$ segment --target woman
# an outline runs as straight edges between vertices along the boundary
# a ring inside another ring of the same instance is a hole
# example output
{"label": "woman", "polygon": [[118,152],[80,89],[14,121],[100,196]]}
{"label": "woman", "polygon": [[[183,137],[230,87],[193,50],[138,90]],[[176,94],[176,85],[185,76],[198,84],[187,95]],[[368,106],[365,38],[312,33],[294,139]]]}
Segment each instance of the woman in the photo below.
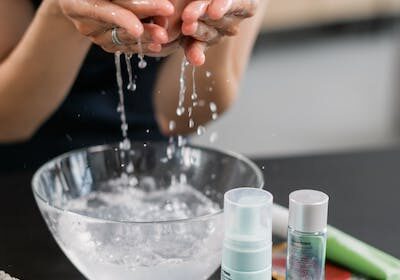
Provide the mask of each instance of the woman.
{"label": "woman", "polygon": [[[265,11],[266,1],[250,0],[128,0],[2,0],[0,6],[0,171],[23,168],[33,168],[54,156],[77,147],[114,142],[120,139],[120,120],[116,109],[118,101],[116,92],[114,57],[107,52],[122,51],[132,53],[139,53],[138,39],[140,38],[144,54],[151,57],[166,57],[160,60],[148,58],[148,67],[137,72],[137,89],[135,93],[126,95],[126,106],[130,137],[134,140],[151,140],[162,139],[164,135],[190,133],[193,128],[188,127],[189,117],[185,114],[179,117],[176,113],[178,101],[180,66],[184,54],[181,50],[183,45],[188,60],[194,65],[199,66],[196,72],[197,92],[200,100],[215,103],[220,113],[226,110],[235,98],[240,80],[247,62]],[[208,108],[199,106],[193,109],[193,118],[197,126],[206,123],[212,118]],[[192,94],[188,72],[188,97]],[[175,121],[176,127],[171,131],[168,124]],[[187,98],[184,105],[188,107],[191,100]],[[207,56],[203,55],[208,47]],[[208,70],[213,76],[206,75]]]}

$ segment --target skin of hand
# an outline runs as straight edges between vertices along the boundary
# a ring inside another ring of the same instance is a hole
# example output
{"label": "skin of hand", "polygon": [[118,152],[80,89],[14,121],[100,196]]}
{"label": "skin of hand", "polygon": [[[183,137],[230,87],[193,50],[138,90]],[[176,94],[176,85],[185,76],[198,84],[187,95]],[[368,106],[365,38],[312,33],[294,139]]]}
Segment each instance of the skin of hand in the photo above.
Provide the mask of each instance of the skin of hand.
{"label": "skin of hand", "polygon": [[[83,35],[87,37],[94,43],[101,46],[105,51],[114,53],[118,51],[130,53],[138,53],[140,49],[138,45],[138,37],[141,41],[143,54],[151,56],[158,56],[162,48],[161,45],[169,42],[168,33],[164,27],[151,21],[145,20],[155,17],[160,19],[173,16],[175,13],[174,5],[168,0],[115,0],[111,1],[107,0],[58,0],[62,11],[73,23],[77,30]],[[122,45],[117,45],[113,43],[111,34],[113,27],[118,27],[117,33]]]}
{"label": "skin of hand", "polygon": [[259,0],[197,0],[189,3],[185,8],[182,14],[182,33],[188,37],[185,41],[185,53],[189,61],[194,65],[198,66],[204,64],[205,60],[205,52],[208,46],[218,43],[223,36],[233,36],[238,35],[239,25],[243,20],[254,16],[259,5]]}
{"label": "skin of hand", "polygon": [[[259,2],[253,2],[258,5],[253,17],[242,22],[244,12],[236,11],[241,28],[237,30],[236,36],[225,36],[221,38],[219,43],[211,46],[207,50],[207,60],[192,64],[196,65],[203,64],[195,70],[195,78],[197,86],[197,93],[198,99],[204,101],[205,106],[198,106],[192,110],[192,118],[195,124],[191,129],[189,126],[189,115],[186,113],[181,116],[177,116],[176,111],[178,102],[180,67],[184,55],[183,51],[176,52],[167,58],[160,69],[156,83],[153,97],[153,101],[155,108],[155,114],[160,128],[163,133],[167,135],[183,135],[195,132],[199,125],[203,125],[212,120],[212,113],[210,112],[209,103],[212,102],[217,106],[217,113],[221,114],[231,107],[237,96],[240,83],[250,57],[251,52],[264,18],[264,15],[267,9],[268,1],[264,0]],[[187,88],[184,106],[187,112],[189,107],[193,107],[192,101],[190,97],[193,93],[192,80],[192,67],[189,67],[186,74],[186,83]],[[172,131],[168,126],[171,121],[175,122],[175,127]],[[224,10],[220,10],[222,14],[229,15]],[[240,0],[243,3],[248,0]],[[203,49],[198,52],[202,54]],[[206,73],[211,73],[211,76]]]}

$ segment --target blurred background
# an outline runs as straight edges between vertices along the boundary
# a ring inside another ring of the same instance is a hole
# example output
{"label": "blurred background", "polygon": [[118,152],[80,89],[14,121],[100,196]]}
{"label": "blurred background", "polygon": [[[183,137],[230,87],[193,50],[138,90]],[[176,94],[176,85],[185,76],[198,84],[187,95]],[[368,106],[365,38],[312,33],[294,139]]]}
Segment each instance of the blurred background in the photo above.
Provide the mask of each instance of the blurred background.
{"label": "blurred background", "polygon": [[233,109],[208,128],[207,134],[195,138],[194,142],[205,145],[211,145],[236,151],[251,156],[276,156],[312,154],[383,147],[400,143],[400,0],[271,0],[266,17],[250,64],[244,80],[238,100]]}

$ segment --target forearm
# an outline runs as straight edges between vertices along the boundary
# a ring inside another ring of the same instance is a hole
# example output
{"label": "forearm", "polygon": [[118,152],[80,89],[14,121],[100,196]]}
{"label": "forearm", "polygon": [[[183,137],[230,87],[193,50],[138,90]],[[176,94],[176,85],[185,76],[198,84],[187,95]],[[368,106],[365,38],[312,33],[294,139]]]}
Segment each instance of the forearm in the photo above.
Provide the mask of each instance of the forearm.
{"label": "forearm", "polygon": [[69,20],[63,16],[54,1],[44,1],[22,39],[10,54],[0,65],[0,142],[20,140],[30,137],[39,126],[53,113],[63,100],[71,87],[90,45],[89,41],[79,34]]}
{"label": "forearm", "polygon": [[[243,22],[237,36],[223,39],[223,41],[209,49],[206,54],[206,62],[203,66],[196,68],[196,74],[197,94],[200,100],[206,101],[204,107],[198,106],[194,108],[192,117],[195,123],[193,128],[188,127],[189,118],[187,113],[179,117],[176,113],[178,102],[180,66],[183,57],[183,53],[176,53],[167,60],[160,71],[159,78],[154,96],[154,102],[156,110],[156,114],[160,127],[165,134],[186,134],[194,131],[198,125],[203,125],[212,119],[212,114],[209,108],[209,102],[216,103],[219,115],[228,109],[236,98],[242,76],[245,70],[266,9],[266,0],[260,6],[256,15],[252,18]],[[186,75],[187,88],[185,102],[186,109],[192,105],[192,101],[190,97],[192,93],[192,67],[189,65]],[[170,121],[174,121],[176,124],[174,131],[169,131],[168,125]],[[211,76],[206,75],[207,71],[211,73]]]}

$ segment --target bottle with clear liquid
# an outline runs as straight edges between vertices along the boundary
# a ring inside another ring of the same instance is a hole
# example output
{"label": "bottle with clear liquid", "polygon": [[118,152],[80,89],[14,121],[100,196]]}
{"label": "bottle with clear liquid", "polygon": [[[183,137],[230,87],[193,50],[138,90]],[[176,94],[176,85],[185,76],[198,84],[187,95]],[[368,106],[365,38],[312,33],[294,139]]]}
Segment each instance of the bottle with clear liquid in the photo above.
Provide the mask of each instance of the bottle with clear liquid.
{"label": "bottle with clear liquid", "polygon": [[290,193],[289,202],[289,216],[287,260],[286,271],[286,279],[299,280],[324,280],[325,270],[326,244],[328,205],[329,197],[325,194],[321,192],[312,190],[301,190]]}

